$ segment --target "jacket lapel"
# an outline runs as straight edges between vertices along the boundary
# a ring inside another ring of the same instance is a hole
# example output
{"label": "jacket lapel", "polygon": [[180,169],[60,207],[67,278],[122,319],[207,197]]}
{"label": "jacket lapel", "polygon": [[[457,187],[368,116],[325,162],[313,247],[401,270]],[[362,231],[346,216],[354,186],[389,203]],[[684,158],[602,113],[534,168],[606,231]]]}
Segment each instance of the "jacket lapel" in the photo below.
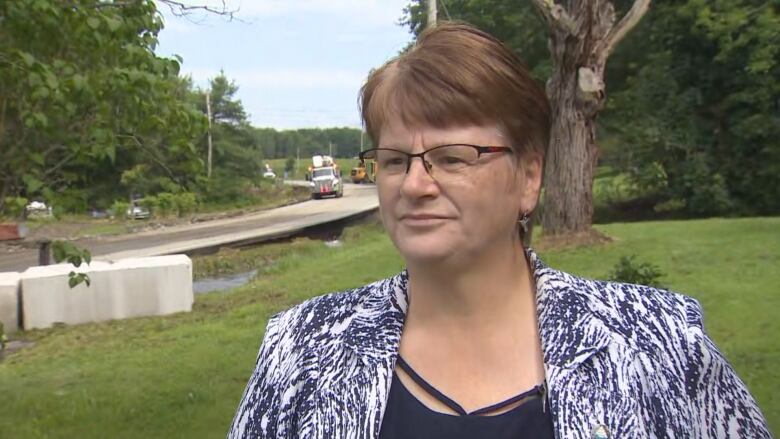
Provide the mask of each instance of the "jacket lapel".
{"label": "jacket lapel", "polygon": [[330,352],[327,357],[320,357],[321,369],[332,371],[332,375],[320,377],[317,416],[319,424],[329,426],[322,433],[322,438],[377,438],[389,391],[408,303],[407,289],[408,273],[404,271],[398,275],[371,285],[358,300],[348,321],[342,323],[346,326],[339,336],[341,349],[336,352]]}
{"label": "jacket lapel", "polygon": [[625,354],[623,347],[615,342],[607,319],[593,311],[600,308],[603,293],[596,282],[574,276],[546,267],[530,249],[528,253],[535,276],[537,292],[537,309],[551,412],[557,437],[565,438],[634,437],[641,429],[635,414],[636,401],[625,398],[613,388],[612,377],[621,370]]}
{"label": "jacket lapel", "polygon": [[537,312],[544,360],[545,364],[563,368],[574,368],[608,346],[610,339],[610,333],[601,320],[592,313],[584,296],[584,290],[581,284],[583,280],[545,266],[534,252],[529,249],[528,253],[536,284],[536,292]]}

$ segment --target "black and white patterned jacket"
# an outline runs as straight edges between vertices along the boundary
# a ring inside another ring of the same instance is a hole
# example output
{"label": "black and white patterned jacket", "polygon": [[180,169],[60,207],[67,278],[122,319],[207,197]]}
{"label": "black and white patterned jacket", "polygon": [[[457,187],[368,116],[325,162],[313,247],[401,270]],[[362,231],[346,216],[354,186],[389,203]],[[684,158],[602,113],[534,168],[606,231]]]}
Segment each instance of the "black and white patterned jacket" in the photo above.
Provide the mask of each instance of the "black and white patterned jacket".
{"label": "black and white patterned jacket", "polygon": [[[591,438],[607,432],[610,438],[771,438],[765,420],[751,395],[703,329],[701,308],[696,301],[685,296],[648,287],[584,279],[548,268],[529,250],[537,288],[537,306],[551,413],[558,438]],[[407,306],[407,273],[403,273],[353,290],[316,297],[270,318],[253,372],[227,437],[231,438],[377,438],[389,390]]]}

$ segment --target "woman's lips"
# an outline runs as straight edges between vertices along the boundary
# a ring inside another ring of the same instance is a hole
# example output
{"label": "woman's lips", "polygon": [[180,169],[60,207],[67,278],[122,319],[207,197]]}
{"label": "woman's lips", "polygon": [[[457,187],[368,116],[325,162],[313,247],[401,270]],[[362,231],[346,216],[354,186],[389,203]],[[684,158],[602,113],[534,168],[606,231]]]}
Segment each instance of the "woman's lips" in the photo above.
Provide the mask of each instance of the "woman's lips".
{"label": "woman's lips", "polygon": [[416,214],[414,215],[405,215],[401,216],[401,222],[408,225],[421,226],[426,226],[435,225],[452,218],[438,215],[424,214]]}

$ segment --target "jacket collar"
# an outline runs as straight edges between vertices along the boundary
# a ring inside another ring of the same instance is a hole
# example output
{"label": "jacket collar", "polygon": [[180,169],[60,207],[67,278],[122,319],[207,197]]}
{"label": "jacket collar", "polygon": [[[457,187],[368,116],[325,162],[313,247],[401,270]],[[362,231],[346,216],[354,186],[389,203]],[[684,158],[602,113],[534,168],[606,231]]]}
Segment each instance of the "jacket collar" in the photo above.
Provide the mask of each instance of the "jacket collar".
{"label": "jacket collar", "polygon": [[526,250],[535,277],[537,311],[544,362],[547,366],[551,365],[567,368],[574,368],[609,345],[611,337],[608,327],[593,311],[595,298],[599,291],[594,281],[580,278],[551,268],[545,265],[532,249]]}
{"label": "jacket collar", "polygon": [[408,306],[408,272],[405,270],[391,278],[385,279],[369,285],[353,310],[353,316],[346,329],[342,340],[347,348],[352,351],[366,364],[386,363],[391,360],[388,364],[394,364],[400,342],[401,334]]}
{"label": "jacket collar", "polygon": [[[611,339],[609,328],[592,310],[600,304],[595,282],[570,275],[547,267],[530,247],[527,253],[535,279],[537,310],[544,364],[568,368],[574,367],[608,346]],[[408,304],[408,272],[405,270],[397,275],[370,285],[355,307],[353,316],[343,335],[343,341],[346,347],[355,353],[366,364],[394,364],[398,349]]]}

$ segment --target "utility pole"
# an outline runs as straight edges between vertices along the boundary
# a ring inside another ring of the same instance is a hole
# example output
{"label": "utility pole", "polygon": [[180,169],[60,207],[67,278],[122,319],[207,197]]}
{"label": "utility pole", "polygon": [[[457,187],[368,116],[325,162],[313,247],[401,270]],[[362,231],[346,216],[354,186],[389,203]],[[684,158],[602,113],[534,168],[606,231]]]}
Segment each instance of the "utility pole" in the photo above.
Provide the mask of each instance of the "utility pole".
{"label": "utility pole", "polygon": [[333,156],[332,149],[333,151],[332,145],[333,147],[332,142],[329,141],[329,156],[332,157],[333,157]]}
{"label": "utility pole", "polygon": [[207,169],[207,178],[210,179],[212,171],[212,118],[210,100],[210,90],[208,90],[206,94],[206,102],[208,122],[208,132],[207,136],[208,144]]}
{"label": "utility pole", "polygon": [[437,20],[437,0],[428,0],[427,19],[427,28],[432,28],[436,26]]}
{"label": "utility pole", "polygon": [[362,152],[364,147],[364,130],[361,129],[360,144],[360,152]]}

